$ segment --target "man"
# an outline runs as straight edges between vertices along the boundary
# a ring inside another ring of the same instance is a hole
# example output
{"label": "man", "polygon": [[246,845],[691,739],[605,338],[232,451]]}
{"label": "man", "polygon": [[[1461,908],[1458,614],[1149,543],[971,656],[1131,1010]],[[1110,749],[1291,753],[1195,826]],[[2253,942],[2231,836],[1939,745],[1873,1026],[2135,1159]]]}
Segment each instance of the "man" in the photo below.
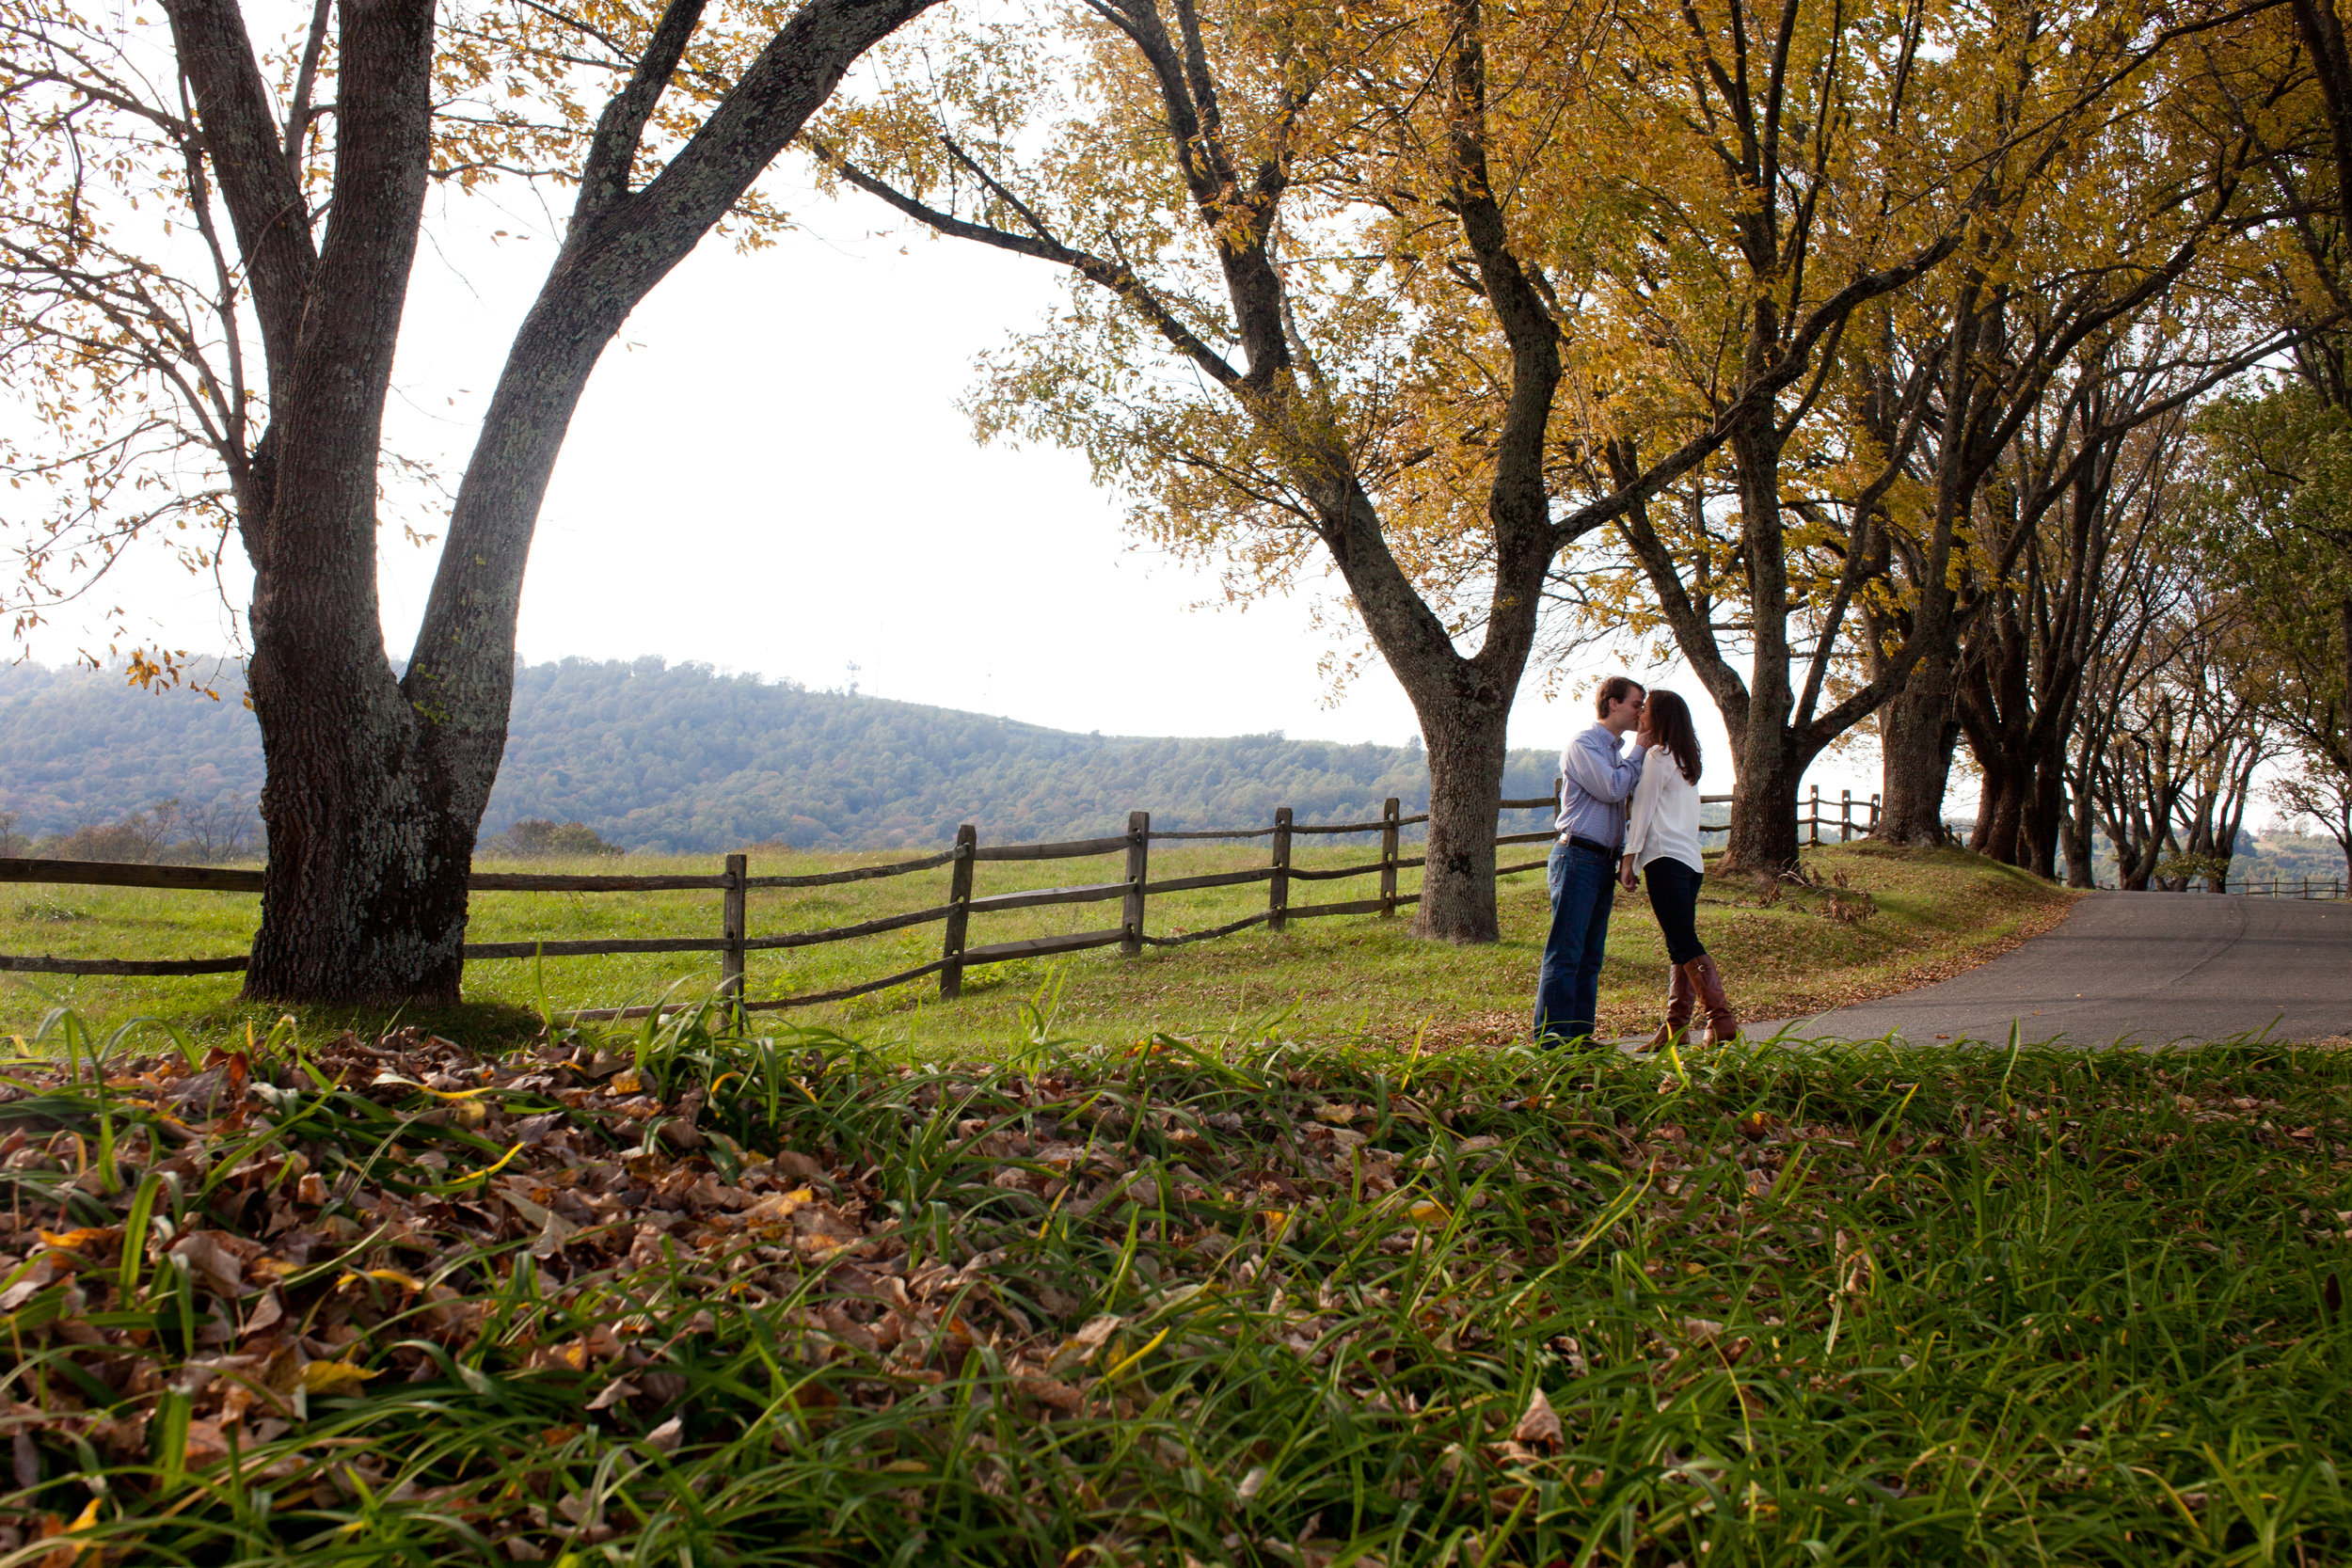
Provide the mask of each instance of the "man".
{"label": "man", "polygon": [[1613,898],[1616,870],[1627,824],[1627,803],[1640,779],[1642,757],[1620,754],[1621,739],[1638,727],[1646,689],[1626,675],[1614,675],[1602,682],[1595,699],[1599,721],[1565,745],[1561,757],[1561,803],[1554,824],[1557,839],[1547,867],[1552,916],[1540,968],[1534,1038],[1572,1039],[1594,1033],[1597,1008],[1597,985]]}

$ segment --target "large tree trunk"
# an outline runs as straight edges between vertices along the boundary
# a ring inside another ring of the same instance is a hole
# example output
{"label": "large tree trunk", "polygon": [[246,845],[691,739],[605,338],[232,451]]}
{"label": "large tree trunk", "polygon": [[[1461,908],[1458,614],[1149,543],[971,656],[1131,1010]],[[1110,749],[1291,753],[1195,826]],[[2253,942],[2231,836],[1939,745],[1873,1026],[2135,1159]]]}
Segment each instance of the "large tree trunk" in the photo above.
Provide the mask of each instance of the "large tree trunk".
{"label": "large tree trunk", "polygon": [[385,655],[376,589],[377,474],[383,412],[428,177],[433,0],[343,0],[341,22],[334,214],[304,288],[310,301],[290,351],[273,364],[272,445],[277,460],[267,524],[255,531],[250,684],[267,769],[260,804],[269,837],[262,920],[246,970],[245,995],[261,1000],[453,1001],[458,993],[470,832],[453,836],[437,829],[435,789],[416,769],[416,716],[395,685]]}
{"label": "large tree trunk", "polygon": [[2055,880],[2058,856],[2065,816],[2062,757],[2054,736],[2045,753],[2036,756],[2022,811],[2018,844],[2019,857],[2015,863],[2042,879]]}
{"label": "large tree trunk", "polygon": [[2022,811],[2022,793],[2012,770],[1997,764],[1984,774],[1979,799],[1977,817],[1967,845],[1972,851],[2007,863],[2014,860],[2017,832]]}
{"label": "large tree trunk", "polygon": [[475,825],[442,809],[449,794],[421,763],[416,722],[376,648],[372,671],[359,658],[303,664],[293,634],[265,632],[258,595],[250,687],[263,732],[266,780],[261,802],[268,838],[262,919],[248,959],[244,994],[248,1000],[361,1003],[454,1002],[459,996],[469,861]]}
{"label": "large tree trunk", "polygon": [[1415,703],[1431,769],[1430,826],[1422,895],[1412,927],[1417,936],[1482,942],[1498,940],[1494,847],[1508,714],[1533,648],[1545,578],[1556,551],[1544,442],[1563,370],[1558,325],[1517,254],[1488,172],[1486,137],[1486,80],[1480,0],[1453,0],[1456,24],[1449,69],[1454,212],[1490,306],[1511,349],[1511,389],[1496,441],[1486,506],[1494,542],[1494,577],[1483,645],[1468,659],[1454,652],[1451,636],[1398,573],[1360,484],[1351,479],[1352,502],[1344,515],[1354,536],[1335,551],[1371,626]]}
{"label": "large tree trunk", "polygon": [[2106,832],[2118,857],[2118,887],[2124,891],[2148,891],[2155,866],[2165,856],[2169,843],[2165,822],[2170,810],[2169,798],[2153,803],[2136,800],[2124,801],[2120,811],[2104,813]]}
{"label": "large tree trunk", "polygon": [[1997,755],[1988,758],[1980,754],[1977,757],[1983,778],[1976,824],[1968,845],[1972,850],[2006,864],[2018,864],[2020,835],[2024,820],[2028,781],[2007,758]]}
{"label": "large tree trunk", "polygon": [[1954,666],[1951,657],[1926,657],[1915,668],[1899,694],[1887,705],[1881,732],[1882,766],[1882,806],[1877,838],[1884,842],[1925,847],[1952,842],[1943,817],[1952,755],[1961,733],[1953,712]]}
{"label": "large tree trunk", "polygon": [[1495,870],[1496,822],[1506,757],[1507,703],[1456,701],[1418,706],[1431,778],[1429,826],[1422,894],[1411,927],[1413,935],[1462,942],[1496,941],[1499,937]]}
{"label": "large tree trunk", "polygon": [[2066,883],[2070,888],[2091,889],[2096,887],[2094,821],[2090,803],[2087,793],[2078,790],[2072,793],[2071,808],[2061,818],[2060,831],[2067,870]]}
{"label": "large tree trunk", "polygon": [[1749,745],[1742,751],[1732,807],[1725,852],[1718,867],[1720,875],[1745,873],[1768,876],[1798,865],[1804,835],[1798,824],[1800,785],[1808,756],[1800,756],[1781,725],[1756,725],[1749,730]]}
{"label": "large tree trunk", "polygon": [[2036,712],[2021,680],[2000,697],[1997,710],[1992,693],[1980,683],[1963,691],[1963,728],[1983,780],[1977,820],[1968,847],[1991,859],[2052,878],[2065,807],[2063,719],[2073,708],[2071,689],[2060,696],[2061,707],[2050,707],[2046,694],[2040,711]]}
{"label": "large tree trunk", "polygon": [[[1755,652],[1740,734],[1733,740],[1738,759],[1729,832],[1718,873],[1775,876],[1799,864],[1798,787],[1810,752],[1801,752],[1788,722],[1795,706],[1787,624],[1789,601],[1786,541],[1778,490],[1784,444],[1775,416],[1770,409],[1742,422],[1730,437],[1742,513],[1742,534],[1755,630]],[[1772,330],[1772,313],[1760,303],[1750,346],[1751,366],[1760,359]]]}

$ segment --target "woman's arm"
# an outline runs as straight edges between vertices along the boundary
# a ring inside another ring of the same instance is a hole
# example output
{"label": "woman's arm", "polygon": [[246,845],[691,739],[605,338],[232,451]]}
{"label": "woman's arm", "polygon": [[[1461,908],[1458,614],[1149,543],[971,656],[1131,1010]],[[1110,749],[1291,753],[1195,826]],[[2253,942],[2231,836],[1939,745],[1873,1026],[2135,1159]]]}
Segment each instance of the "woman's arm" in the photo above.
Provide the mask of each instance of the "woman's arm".
{"label": "woman's arm", "polygon": [[1625,848],[1627,859],[1636,859],[1645,847],[1647,835],[1658,816],[1658,808],[1666,775],[1674,767],[1671,754],[1660,746],[1645,752],[1639,782],[1633,792]]}
{"label": "woman's arm", "polygon": [[1597,726],[1577,738],[1564,752],[1562,767],[1563,774],[1597,801],[1611,802],[1624,800],[1636,785],[1642,767],[1640,752],[1631,757],[1620,757],[1607,732]]}

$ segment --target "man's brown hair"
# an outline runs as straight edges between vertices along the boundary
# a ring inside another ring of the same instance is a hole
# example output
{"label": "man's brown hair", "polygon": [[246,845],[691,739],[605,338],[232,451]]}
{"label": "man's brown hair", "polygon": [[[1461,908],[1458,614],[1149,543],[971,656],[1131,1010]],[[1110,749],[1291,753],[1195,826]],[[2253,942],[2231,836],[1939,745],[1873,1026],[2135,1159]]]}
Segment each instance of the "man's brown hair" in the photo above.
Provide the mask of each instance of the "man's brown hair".
{"label": "man's brown hair", "polygon": [[1626,675],[1619,674],[1609,677],[1601,683],[1597,694],[1596,710],[1599,717],[1605,718],[1613,705],[1633,691],[1646,691],[1642,684]]}

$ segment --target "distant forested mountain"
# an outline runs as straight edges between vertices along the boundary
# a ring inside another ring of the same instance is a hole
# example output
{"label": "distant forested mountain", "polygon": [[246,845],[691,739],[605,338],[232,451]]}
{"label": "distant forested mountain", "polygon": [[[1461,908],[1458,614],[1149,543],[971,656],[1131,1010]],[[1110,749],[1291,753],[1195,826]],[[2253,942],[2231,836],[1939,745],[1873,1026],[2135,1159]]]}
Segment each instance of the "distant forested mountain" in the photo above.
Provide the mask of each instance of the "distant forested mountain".
{"label": "distant forested mountain", "polygon": [[[1151,810],[1156,827],[1253,826],[1270,821],[1277,805],[1293,805],[1302,822],[1372,818],[1391,794],[1411,814],[1425,807],[1429,780],[1422,749],[1290,740],[1279,735],[1201,738],[1079,736],[1000,718],[801,687],[650,657],[631,662],[566,661],[519,667],[506,756],[484,827],[494,833],[525,817],[583,822],[608,840],[638,849],[713,850],[774,840],[807,848],[940,844],[964,820],[996,842],[1083,835],[1123,829],[1130,809]],[[128,687],[119,673],[0,666],[0,812],[15,813],[19,837],[64,833],[175,798],[185,812],[257,794],[262,778],[258,731],[233,677],[218,683],[219,702],[183,691],[157,694]],[[1514,797],[1549,793],[1556,752],[1514,752],[1504,791]]]}

